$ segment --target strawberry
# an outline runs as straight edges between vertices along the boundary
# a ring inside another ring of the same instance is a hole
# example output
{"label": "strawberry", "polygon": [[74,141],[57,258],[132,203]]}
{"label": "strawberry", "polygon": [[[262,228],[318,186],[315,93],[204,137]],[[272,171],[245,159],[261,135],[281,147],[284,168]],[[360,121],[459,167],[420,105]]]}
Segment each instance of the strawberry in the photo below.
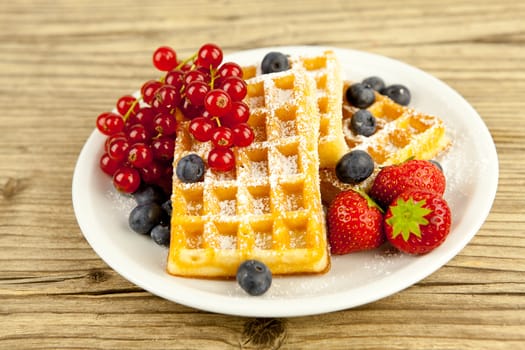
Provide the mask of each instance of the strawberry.
{"label": "strawberry", "polygon": [[409,190],[401,194],[392,202],[387,211],[384,218],[385,232],[387,238],[393,246],[406,253],[413,254],[422,254],[427,253],[443,243],[450,231],[451,221],[451,213],[448,205],[445,199],[441,195],[431,192],[427,192],[419,190]]}
{"label": "strawberry", "polygon": [[368,194],[383,208],[387,208],[390,203],[400,194],[410,189],[418,189],[436,193],[443,196],[446,185],[446,180],[442,171],[430,161],[422,160],[409,160],[398,165],[392,165],[382,168],[375,179],[371,188]]}
{"label": "strawberry", "polygon": [[339,193],[331,203],[327,213],[328,236],[331,253],[338,255],[358,251],[376,248],[385,242],[383,226],[383,216],[380,208],[364,193],[360,193],[353,190],[347,190]]}

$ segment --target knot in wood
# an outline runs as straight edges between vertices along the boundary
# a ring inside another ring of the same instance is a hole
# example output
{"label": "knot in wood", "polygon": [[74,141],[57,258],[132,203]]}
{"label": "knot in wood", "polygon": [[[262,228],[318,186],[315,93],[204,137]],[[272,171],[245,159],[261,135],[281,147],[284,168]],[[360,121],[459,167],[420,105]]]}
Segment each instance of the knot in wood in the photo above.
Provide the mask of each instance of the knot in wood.
{"label": "knot in wood", "polygon": [[95,269],[88,272],[88,278],[91,282],[96,283],[100,283],[108,280],[109,279],[109,275],[105,272],[103,270],[99,270]]}
{"label": "knot in wood", "polygon": [[22,191],[28,186],[28,183],[27,179],[9,177],[5,183],[1,188],[0,186],[0,192],[2,196],[6,199],[9,199],[13,197]]}
{"label": "knot in wood", "polygon": [[250,320],[245,323],[242,335],[243,338],[241,343],[243,348],[268,349],[279,349],[284,342],[286,335],[286,326],[285,321],[279,319],[269,318],[255,318],[257,319]]}

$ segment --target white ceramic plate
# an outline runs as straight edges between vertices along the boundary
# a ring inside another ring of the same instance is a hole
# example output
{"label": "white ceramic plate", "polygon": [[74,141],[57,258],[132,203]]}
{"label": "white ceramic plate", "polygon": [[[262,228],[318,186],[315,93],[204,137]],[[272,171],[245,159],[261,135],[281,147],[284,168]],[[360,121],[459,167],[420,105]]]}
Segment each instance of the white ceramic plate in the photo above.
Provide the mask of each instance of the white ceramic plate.
{"label": "white ceramic plate", "polygon": [[[243,292],[234,281],[215,281],[173,277],[165,272],[167,249],[157,245],[147,237],[132,232],[127,225],[128,214],[134,201],[115,192],[109,178],[99,170],[98,160],[102,152],[104,137],[95,130],[88,139],[80,154],[73,178],[73,202],[77,220],[86,239],[101,258],[112,268],[128,280],[154,294],[181,304],[208,311],[227,314],[258,317],[287,317],[317,314],[350,308],[375,301],[402,290],[425,278],[453,258],[474,236],[488,215],[496,193],[498,177],[498,162],[496,150],[490,134],[479,115],[459,94],[442,82],[426,73],[406,64],[381,56],[352,50],[334,49],[343,65],[346,78],[356,81],[371,75],[379,75],[389,84],[400,83],[408,86],[412,93],[411,107],[442,117],[454,142],[450,150],[439,160],[444,167],[448,182],[445,196],[453,212],[451,233],[443,245],[427,255],[415,257],[385,249],[334,257],[331,270],[327,274],[319,276],[274,278],[271,288],[264,296],[252,297]],[[321,52],[325,47],[291,47],[264,48],[236,53],[224,58],[242,64],[258,63],[268,51],[277,50],[291,55]]]}

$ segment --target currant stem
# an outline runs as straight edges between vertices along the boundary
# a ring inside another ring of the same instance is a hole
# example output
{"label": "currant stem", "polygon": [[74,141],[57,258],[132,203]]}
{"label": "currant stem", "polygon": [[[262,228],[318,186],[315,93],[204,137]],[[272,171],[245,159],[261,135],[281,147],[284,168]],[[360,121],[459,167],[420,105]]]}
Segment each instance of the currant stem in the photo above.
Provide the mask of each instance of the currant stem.
{"label": "currant stem", "polygon": [[215,121],[218,127],[221,127],[222,126],[220,120],[220,118],[216,116],[210,118]]}
{"label": "currant stem", "polygon": [[175,71],[176,70],[181,68],[189,62],[192,61],[194,61],[198,54],[199,53],[196,53],[194,54],[180,63],[175,67]]}
{"label": "currant stem", "polygon": [[133,102],[128,110],[123,117],[124,121],[127,121],[131,113],[131,112],[139,102],[143,100],[142,94],[139,98],[135,99],[135,101]]}
{"label": "currant stem", "polygon": [[218,71],[211,66],[210,67],[211,78],[210,83],[210,89],[212,90],[214,89],[214,85],[216,78],[216,72]]}

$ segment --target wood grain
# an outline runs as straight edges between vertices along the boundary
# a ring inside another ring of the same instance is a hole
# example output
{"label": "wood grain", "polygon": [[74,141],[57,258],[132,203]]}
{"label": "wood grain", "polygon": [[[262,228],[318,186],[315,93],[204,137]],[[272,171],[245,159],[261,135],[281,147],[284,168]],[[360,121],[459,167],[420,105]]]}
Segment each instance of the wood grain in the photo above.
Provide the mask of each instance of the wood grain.
{"label": "wood grain", "polygon": [[[232,349],[350,349],[525,349],[525,201],[522,191],[525,184],[525,126],[522,112],[525,107],[525,1],[363,1],[202,1],[69,1],[20,0],[0,2],[0,240],[0,349]],[[474,239],[454,259],[423,281],[393,296],[354,309],[317,316],[285,319],[254,319],[212,314],[169,302],[148,293],[119,276],[98,257],[84,239],[75,220],[71,200],[71,179],[78,153],[94,127],[95,115],[111,107],[120,95],[135,90],[155,73],[149,64],[151,52],[161,44],[173,45],[184,56],[204,42],[217,42],[228,52],[257,47],[279,45],[330,45],[369,51],[404,61],[437,76],[462,94],[479,112],[494,138],[499,156],[500,178],[498,192],[490,215]]]}

